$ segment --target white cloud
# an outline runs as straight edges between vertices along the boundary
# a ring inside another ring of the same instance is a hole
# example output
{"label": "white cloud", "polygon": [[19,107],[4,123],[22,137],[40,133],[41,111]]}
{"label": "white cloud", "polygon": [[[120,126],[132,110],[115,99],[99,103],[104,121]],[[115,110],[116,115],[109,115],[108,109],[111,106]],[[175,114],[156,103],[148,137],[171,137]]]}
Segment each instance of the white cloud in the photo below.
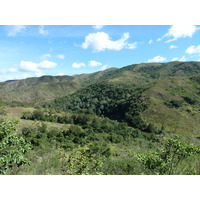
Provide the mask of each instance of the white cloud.
{"label": "white cloud", "polygon": [[185,56],[182,56],[179,60],[180,61],[184,61],[182,62],[186,61],[186,60]]}
{"label": "white cloud", "polygon": [[18,71],[19,70],[15,68],[11,68],[7,70],[9,71],[8,72],[14,73]]}
{"label": "white cloud", "polygon": [[58,73],[58,74],[55,75],[57,76],[64,76],[66,74],[62,73]]}
{"label": "white cloud", "polygon": [[31,77],[31,75],[26,73],[24,74],[22,74],[22,78],[25,79]]}
{"label": "white cloud", "polygon": [[85,67],[86,66],[85,63],[76,63],[76,62],[72,64],[72,67],[76,69],[78,69],[82,67]]}
{"label": "white cloud", "polygon": [[198,47],[192,46],[188,47],[186,51],[186,53],[190,54],[199,53],[200,53],[200,45],[196,46]]}
{"label": "white cloud", "polygon": [[40,57],[41,60],[45,60],[52,57],[51,56],[50,54],[45,54],[41,56]]}
{"label": "white cloud", "polygon": [[115,41],[112,41],[110,37],[107,33],[103,32],[99,32],[95,33],[91,33],[85,37],[85,40],[83,44],[81,45],[83,49],[87,49],[90,48],[97,52],[103,51],[107,49],[110,50],[120,50],[126,47],[128,43],[126,41],[130,38],[129,33],[124,33],[120,39]]}
{"label": "white cloud", "polygon": [[93,26],[91,27],[98,30],[103,28],[105,26],[103,25],[95,25]]}
{"label": "white cloud", "polygon": [[174,45],[170,45],[169,49],[170,48],[171,49],[178,48],[178,47]]}
{"label": "white cloud", "polygon": [[166,60],[167,59],[161,56],[156,56],[153,58],[148,60],[148,62],[162,62]]}
{"label": "white cloud", "polygon": [[37,77],[40,77],[44,75],[41,71],[39,71],[35,73],[36,78]]}
{"label": "white cloud", "polygon": [[60,59],[64,59],[66,57],[62,54],[58,54],[60,55],[55,56]]}
{"label": "white cloud", "polygon": [[43,35],[47,35],[48,33],[48,31],[44,29],[44,26],[42,25],[40,26],[39,27],[39,33]]}
{"label": "white cloud", "polygon": [[176,57],[171,60],[172,61],[182,61],[182,62],[186,61],[186,57],[184,56],[183,56],[180,58]]}
{"label": "white cloud", "polygon": [[180,58],[176,57],[171,60],[172,61],[178,61],[178,59]]}
{"label": "white cloud", "polygon": [[48,61],[49,60],[46,60],[37,64],[39,69],[46,69],[55,68],[57,65],[57,63]]}
{"label": "white cloud", "polygon": [[108,65],[105,65],[101,67],[100,70],[102,71],[107,69]]}
{"label": "white cloud", "polygon": [[21,61],[19,66],[19,70],[21,71],[38,72],[36,73],[40,72],[41,69],[48,69],[53,68],[57,66],[57,63],[51,62],[46,60],[39,63],[37,63],[26,61]]}
{"label": "white cloud", "polygon": [[1,74],[5,74],[14,73],[18,71],[18,69],[14,68],[10,68],[8,69],[1,69],[0,72]]}
{"label": "white cloud", "polygon": [[135,49],[137,44],[137,42],[133,42],[135,43],[127,44],[127,47],[125,48],[130,49]]}
{"label": "white cloud", "polygon": [[149,40],[148,44],[150,44],[154,41],[152,40],[153,39]]}
{"label": "white cloud", "polygon": [[19,70],[22,71],[34,71],[32,72],[38,71],[37,63],[29,62],[25,61],[21,61],[20,63]]}
{"label": "white cloud", "polygon": [[92,60],[90,61],[89,62],[89,66],[91,67],[95,67],[103,65],[102,64],[102,63]]}
{"label": "white cloud", "polygon": [[166,37],[171,37],[173,38],[168,40],[165,42],[169,42],[179,39],[179,38],[192,37],[194,34],[199,28],[195,27],[197,26],[191,25],[172,25],[168,31],[162,38],[158,38],[157,41],[159,41],[165,38]]}
{"label": "white cloud", "polygon": [[14,36],[18,33],[22,31],[22,30],[26,28],[24,25],[8,25],[7,28],[7,35],[10,36]]}

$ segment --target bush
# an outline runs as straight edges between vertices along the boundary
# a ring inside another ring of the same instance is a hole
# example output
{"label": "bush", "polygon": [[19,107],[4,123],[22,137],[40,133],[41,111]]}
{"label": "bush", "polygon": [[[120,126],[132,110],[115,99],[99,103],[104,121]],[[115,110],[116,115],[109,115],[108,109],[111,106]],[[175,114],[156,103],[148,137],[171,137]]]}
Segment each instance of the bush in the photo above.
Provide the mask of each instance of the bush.
{"label": "bush", "polygon": [[156,151],[141,155],[142,154],[133,154],[137,159],[143,166],[146,169],[150,171],[150,173],[155,174],[175,174],[177,167],[180,162],[186,158],[191,156],[192,155],[200,154],[200,148],[194,145],[188,144],[184,142],[177,138],[173,139],[169,139],[165,141],[164,140],[163,147],[160,149],[156,150]]}
{"label": "bush", "polygon": [[23,138],[13,133],[16,129],[16,123],[18,122],[8,121],[1,121],[0,124],[0,174],[6,174],[8,170],[9,170],[15,167],[15,166],[18,167],[22,165],[27,164],[29,163],[27,159],[25,158],[24,154],[28,151],[30,150],[30,144],[26,142]]}
{"label": "bush", "polygon": [[44,118],[44,113],[40,110],[36,110],[33,112],[32,119],[35,120],[43,120]]}

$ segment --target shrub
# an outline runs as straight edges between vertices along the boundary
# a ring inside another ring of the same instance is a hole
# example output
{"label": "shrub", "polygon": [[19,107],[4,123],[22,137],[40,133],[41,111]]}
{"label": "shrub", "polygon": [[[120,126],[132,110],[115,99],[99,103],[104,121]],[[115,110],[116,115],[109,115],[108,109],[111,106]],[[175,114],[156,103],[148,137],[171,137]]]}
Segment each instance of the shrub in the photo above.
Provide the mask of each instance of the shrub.
{"label": "shrub", "polygon": [[141,155],[142,154],[133,154],[137,159],[143,166],[143,167],[151,172],[151,173],[156,174],[174,174],[176,171],[178,164],[183,160],[188,157],[192,155],[195,155],[200,153],[200,148],[194,145],[188,144],[184,142],[177,138],[173,139],[169,139],[165,141],[162,148],[157,150],[156,151]]}

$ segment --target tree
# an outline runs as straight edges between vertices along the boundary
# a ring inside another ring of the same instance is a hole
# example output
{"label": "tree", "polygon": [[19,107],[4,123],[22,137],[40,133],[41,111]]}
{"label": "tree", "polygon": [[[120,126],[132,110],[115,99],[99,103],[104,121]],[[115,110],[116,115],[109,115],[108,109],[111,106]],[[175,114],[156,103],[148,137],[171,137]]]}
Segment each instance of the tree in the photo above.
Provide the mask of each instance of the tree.
{"label": "tree", "polygon": [[6,174],[8,170],[9,170],[16,166],[18,167],[22,165],[27,164],[29,163],[24,154],[31,149],[30,144],[28,143],[21,137],[16,134],[15,134],[12,132],[16,130],[16,126],[17,122],[13,121],[0,121],[0,174]]}

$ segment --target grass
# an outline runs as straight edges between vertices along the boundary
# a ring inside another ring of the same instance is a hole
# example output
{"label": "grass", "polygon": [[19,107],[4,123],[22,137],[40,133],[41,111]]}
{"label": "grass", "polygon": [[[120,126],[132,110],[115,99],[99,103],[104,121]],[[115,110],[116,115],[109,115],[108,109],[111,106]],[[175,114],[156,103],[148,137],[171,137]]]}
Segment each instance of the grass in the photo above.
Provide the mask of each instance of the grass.
{"label": "grass", "polygon": [[200,125],[199,120],[200,122],[200,118],[199,107],[196,105],[190,105],[185,101],[182,107],[176,108],[170,108],[165,105],[166,101],[174,100],[179,101],[184,101],[183,96],[187,96],[192,97],[193,94],[200,103],[200,99],[197,95],[197,90],[194,84],[193,86],[187,77],[177,77],[175,78],[168,78],[159,80],[153,87],[143,93],[150,98],[150,105],[147,110],[142,113],[143,119],[148,123],[153,123],[157,127],[161,127],[163,124],[166,128],[166,131],[176,132],[181,134],[186,133],[191,133],[195,135],[199,135]]}
{"label": "grass", "polygon": [[[15,131],[19,134],[21,134],[23,128],[26,127],[36,127],[42,123],[39,121],[34,121],[21,119],[22,114],[25,112],[33,112],[35,109],[32,107],[25,108],[23,107],[4,107],[4,109],[6,113],[6,115],[0,115],[0,119],[13,120],[17,120],[18,122],[17,127],[17,131]],[[46,124],[48,128],[47,130],[54,128],[62,129],[67,130],[69,128],[70,124],[63,124],[51,122],[42,122]]]}

